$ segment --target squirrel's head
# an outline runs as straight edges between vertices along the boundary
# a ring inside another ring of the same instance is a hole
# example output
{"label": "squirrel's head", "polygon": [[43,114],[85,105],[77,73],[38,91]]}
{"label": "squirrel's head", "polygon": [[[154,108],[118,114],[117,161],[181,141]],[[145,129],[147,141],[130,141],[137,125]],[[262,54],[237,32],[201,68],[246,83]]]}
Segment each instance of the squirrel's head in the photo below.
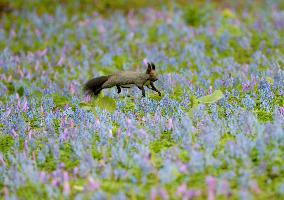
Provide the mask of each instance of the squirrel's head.
{"label": "squirrel's head", "polygon": [[151,62],[152,63],[148,63],[148,67],[146,73],[147,74],[149,74],[149,80],[153,82],[157,81],[158,79],[158,77],[155,70],[155,65]]}

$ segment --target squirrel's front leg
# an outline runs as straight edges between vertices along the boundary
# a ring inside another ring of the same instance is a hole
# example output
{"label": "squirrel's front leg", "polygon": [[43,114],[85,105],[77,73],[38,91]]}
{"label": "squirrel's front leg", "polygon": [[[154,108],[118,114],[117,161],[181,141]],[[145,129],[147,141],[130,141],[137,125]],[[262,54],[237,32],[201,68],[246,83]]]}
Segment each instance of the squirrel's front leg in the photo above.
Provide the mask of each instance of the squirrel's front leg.
{"label": "squirrel's front leg", "polygon": [[151,89],[155,91],[160,95],[158,96],[161,96],[161,92],[155,87],[153,82],[150,82],[150,84],[152,88]]}
{"label": "squirrel's front leg", "polygon": [[145,90],[143,85],[137,85],[137,86],[142,92],[142,96],[145,97]]}

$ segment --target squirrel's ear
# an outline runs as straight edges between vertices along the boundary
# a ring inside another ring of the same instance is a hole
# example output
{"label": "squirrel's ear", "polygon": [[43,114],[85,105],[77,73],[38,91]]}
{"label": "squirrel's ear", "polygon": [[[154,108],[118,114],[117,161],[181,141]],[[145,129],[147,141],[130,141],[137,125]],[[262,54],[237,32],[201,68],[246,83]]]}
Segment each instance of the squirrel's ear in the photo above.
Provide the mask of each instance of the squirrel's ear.
{"label": "squirrel's ear", "polygon": [[151,70],[151,66],[148,62],[148,67],[146,73],[149,74]]}
{"label": "squirrel's ear", "polygon": [[153,62],[151,62],[152,70],[155,70],[155,66]]}

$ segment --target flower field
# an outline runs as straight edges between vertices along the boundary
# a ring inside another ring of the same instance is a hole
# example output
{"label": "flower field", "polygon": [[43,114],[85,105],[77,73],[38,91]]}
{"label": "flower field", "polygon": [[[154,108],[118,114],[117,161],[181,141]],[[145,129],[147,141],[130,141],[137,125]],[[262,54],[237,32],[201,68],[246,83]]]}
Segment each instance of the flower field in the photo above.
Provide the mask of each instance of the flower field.
{"label": "flower field", "polygon": [[[253,4],[251,0],[237,3],[219,4],[214,1],[202,4],[195,0],[188,3],[168,2],[160,5],[102,4],[90,8],[66,6],[45,1],[42,5],[33,3],[0,5],[0,199],[152,199],[207,199],[211,200],[220,199],[284,199],[284,2],[273,0]],[[146,98],[141,97],[141,92],[138,88],[124,89],[118,95],[116,88],[105,89],[97,99],[83,93],[83,84],[91,78],[125,70],[146,71],[145,60],[154,62],[160,79],[154,84],[162,92],[162,96],[146,88]],[[105,6],[111,12],[103,12]]]}

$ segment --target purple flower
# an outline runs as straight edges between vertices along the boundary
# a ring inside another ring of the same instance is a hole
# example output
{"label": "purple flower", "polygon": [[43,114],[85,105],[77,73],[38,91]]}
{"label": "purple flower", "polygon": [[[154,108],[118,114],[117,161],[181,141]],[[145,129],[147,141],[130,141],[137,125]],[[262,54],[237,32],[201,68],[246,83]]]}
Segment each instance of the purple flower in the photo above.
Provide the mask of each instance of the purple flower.
{"label": "purple flower", "polygon": [[48,175],[45,173],[47,172],[41,171],[39,175],[39,178],[40,182],[45,183],[46,183],[48,179]]}
{"label": "purple flower", "polygon": [[2,153],[0,151],[0,164],[4,166],[6,165],[6,161],[5,163]]}
{"label": "purple flower", "polygon": [[62,56],[58,62],[57,64],[58,66],[62,66],[65,60],[64,56]]}
{"label": "purple flower", "polygon": [[220,187],[220,193],[226,195],[228,197],[230,197],[232,194],[230,187],[229,182],[225,180],[223,180],[222,182],[221,180]]}
{"label": "purple flower", "polygon": [[46,56],[46,54],[48,50],[47,48],[41,51],[39,51],[37,52],[40,57],[43,57],[45,54]]}
{"label": "purple flower", "polygon": [[279,110],[280,114],[284,117],[284,107],[280,107]]}
{"label": "purple flower", "polygon": [[152,188],[151,192],[151,196],[150,198],[151,200],[155,200],[159,199],[158,196],[160,196],[162,200],[163,199],[165,200],[169,199],[169,197],[167,191],[163,188]]}

